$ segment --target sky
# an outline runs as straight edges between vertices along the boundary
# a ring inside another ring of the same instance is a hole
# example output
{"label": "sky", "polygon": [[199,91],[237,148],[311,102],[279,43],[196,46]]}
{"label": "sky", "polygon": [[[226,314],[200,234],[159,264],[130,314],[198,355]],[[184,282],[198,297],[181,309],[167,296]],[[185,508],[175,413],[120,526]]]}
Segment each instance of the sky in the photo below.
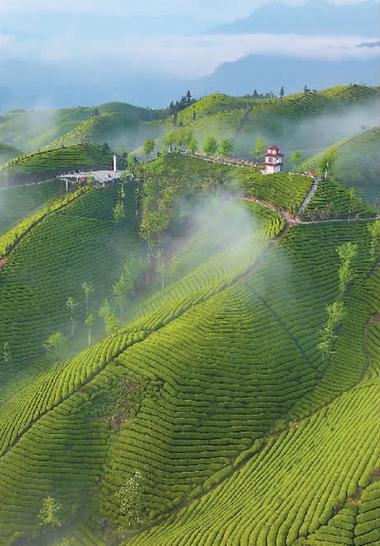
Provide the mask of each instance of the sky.
{"label": "sky", "polygon": [[[88,68],[98,64],[120,66],[132,75],[146,76],[151,75],[165,79],[191,80],[211,75],[222,63],[230,63],[252,54],[263,54],[293,56],[312,59],[367,59],[378,54],[378,48],[357,48],[358,43],[372,39],[358,28],[354,35],[340,36],[311,35],[302,32],[289,34],[271,33],[269,26],[259,33],[244,34],[236,33],[222,33],[215,31],[218,26],[248,17],[258,8],[274,2],[269,0],[158,0],[52,0],[0,0],[0,62],[22,61],[26,63],[73,66],[78,67],[80,63]],[[340,5],[359,3],[364,0],[328,0],[331,4]],[[290,6],[300,6],[309,0],[277,0]],[[0,89],[8,83],[0,72]]]}
{"label": "sky", "polygon": [[[266,4],[267,0],[194,0],[190,2],[175,0],[109,0],[105,2],[101,0],[0,0],[0,58],[38,60],[52,62],[76,60],[79,50],[83,61],[116,59],[125,63],[135,72],[163,72],[173,77],[199,77],[212,73],[222,62],[230,62],[252,53],[278,53],[289,54],[297,49],[302,57],[319,58],[346,56],[367,57],[376,53],[367,49],[358,50],[355,45],[362,39],[359,28],[357,35],[340,38],[296,35],[276,35],[271,38],[268,32],[251,35],[210,35],[206,32],[219,24],[246,17],[252,13],[255,7]],[[282,0],[286,5],[302,5],[306,0]],[[355,0],[329,0],[335,4],[354,4]]]}
{"label": "sky", "polygon": [[[101,0],[0,0],[0,13],[6,13],[23,11],[27,12],[46,9],[59,12],[107,14],[129,16],[176,15],[190,15],[200,20],[215,21],[227,21],[246,16],[253,12],[255,7],[265,4],[268,0],[192,0],[188,2],[176,0],[144,0],[144,2],[137,2],[133,0],[109,0],[105,2]],[[359,3],[363,0],[330,0],[332,4],[341,5]],[[283,0],[283,3],[290,5],[301,5],[306,0]]]}

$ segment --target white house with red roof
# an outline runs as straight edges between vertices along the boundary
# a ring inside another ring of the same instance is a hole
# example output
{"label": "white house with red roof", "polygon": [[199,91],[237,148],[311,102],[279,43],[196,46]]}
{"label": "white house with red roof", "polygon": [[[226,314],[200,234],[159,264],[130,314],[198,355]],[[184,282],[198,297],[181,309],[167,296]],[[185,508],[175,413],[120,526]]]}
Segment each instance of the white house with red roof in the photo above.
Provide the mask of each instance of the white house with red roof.
{"label": "white house with red roof", "polygon": [[283,155],[279,149],[276,145],[271,145],[267,150],[265,155],[264,170],[261,172],[264,174],[273,174],[281,172],[283,164]]}

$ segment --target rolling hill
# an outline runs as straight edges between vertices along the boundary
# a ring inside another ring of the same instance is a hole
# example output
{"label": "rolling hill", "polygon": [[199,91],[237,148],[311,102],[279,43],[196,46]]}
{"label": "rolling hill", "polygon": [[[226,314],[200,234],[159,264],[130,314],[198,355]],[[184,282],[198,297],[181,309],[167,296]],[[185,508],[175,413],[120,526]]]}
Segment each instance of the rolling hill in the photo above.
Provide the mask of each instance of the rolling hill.
{"label": "rolling hill", "polygon": [[108,147],[94,144],[75,144],[77,145],[64,146],[17,157],[1,165],[0,166],[0,186],[6,187],[11,185],[24,184],[46,180],[54,177],[61,173],[81,169],[98,169],[111,168],[112,164],[112,153]]}
{"label": "rolling hill", "polygon": [[[81,107],[68,109],[48,110],[38,110],[28,111],[19,109],[0,115],[0,141],[27,152],[34,152],[62,138],[62,143],[68,145],[80,143],[91,139],[94,133],[94,143],[104,144],[109,136],[109,132],[115,131],[118,137],[123,131],[127,133],[132,131],[137,132],[140,123],[144,124],[161,118],[165,116],[165,110],[151,110],[123,103],[108,103],[94,107]],[[65,139],[66,134],[71,135]],[[97,126],[100,127],[96,133]]]}
{"label": "rolling hill", "polygon": [[9,145],[5,144],[0,144],[0,163],[4,162],[15,157],[20,156],[21,152],[15,148]]}
{"label": "rolling hill", "polygon": [[281,146],[287,155],[294,149],[299,149],[306,157],[314,154],[337,141],[350,136],[361,130],[363,126],[371,127],[377,118],[379,103],[379,89],[356,85],[334,87],[320,92],[309,91],[281,98],[267,99],[240,98],[236,100],[226,95],[216,94],[205,97],[181,112],[178,117],[178,122],[192,131],[201,147],[208,135],[214,135],[219,139],[230,138],[235,146],[235,154],[246,157],[250,155],[255,145],[256,138],[263,137],[268,144],[274,142]]}
{"label": "rolling hill", "polygon": [[[15,242],[14,227],[2,234],[14,243],[0,269],[0,332],[2,397],[0,401],[0,484],[0,543],[8,546],[89,545],[182,545],[375,546],[380,536],[378,523],[380,452],[379,442],[380,244],[371,207],[356,197],[354,221],[347,221],[354,208],[349,190],[332,178],[321,182],[298,224],[294,222],[313,182],[309,177],[284,173],[265,177],[252,167],[224,165],[176,153],[133,167],[134,178],[108,188],[86,187],[52,201],[36,212],[15,209],[7,221],[25,235]],[[246,109],[247,98],[235,101],[219,96],[195,103],[196,121],[189,110],[180,114],[184,127]],[[291,116],[297,116],[299,101],[317,113],[338,102],[336,89],[321,96],[290,98]],[[50,334],[64,333],[65,344],[45,348]],[[43,204],[48,186],[42,184],[35,201]],[[115,207],[118,203],[124,210],[123,223],[116,222]],[[341,90],[346,101],[355,100],[356,89]],[[87,298],[81,285],[89,281],[94,289]],[[286,100],[266,103],[280,112]],[[35,224],[31,220],[45,209],[45,215]],[[93,325],[84,321],[92,313]]]}
{"label": "rolling hill", "polygon": [[378,151],[380,146],[380,128],[374,128],[360,134],[333,145],[315,157],[310,158],[303,166],[303,168],[322,172],[328,162],[331,174],[339,183],[349,188],[355,188],[361,197],[379,208],[380,184],[380,163]]}

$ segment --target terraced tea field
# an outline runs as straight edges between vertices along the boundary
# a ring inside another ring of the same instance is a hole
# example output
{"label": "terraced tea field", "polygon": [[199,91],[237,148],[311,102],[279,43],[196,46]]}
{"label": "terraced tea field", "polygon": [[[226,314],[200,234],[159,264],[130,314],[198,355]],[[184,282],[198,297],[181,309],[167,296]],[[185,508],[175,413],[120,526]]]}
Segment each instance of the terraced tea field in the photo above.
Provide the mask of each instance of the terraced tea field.
{"label": "terraced tea field", "polygon": [[75,170],[94,168],[111,168],[112,164],[112,155],[109,149],[95,144],[78,144],[70,146],[57,148],[15,158],[5,163],[0,166],[0,184],[9,185],[19,183],[29,183],[55,177],[59,173]]}
{"label": "terraced tea field", "polygon": [[4,232],[27,216],[34,210],[42,206],[47,202],[60,194],[63,190],[62,184],[55,181],[51,181],[40,184],[14,189],[9,189],[0,191],[0,234]]}
{"label": "terraced tea field", "polygon": [[[303,214],[316,223],[295,224],[291,216],[297,214],[313,182],[306,176],[283,173],[265,177],[248,167],[235,167],[173,153],[134,167],[135,180],[105,188],[85,187],[67,195],[58,196],[53,182],[5,191],[8,215],[0,242],[0,329],[0,546],[12,546],[199,546],[375,546],[379,543],[380,475],[380,243],[371,207],[331,178],[322,181]],[[197,105],[200,120],[225,108],[231,116],[246,106],[244,101],[236,107],[224,96]],[[333,100],[341,92],[349,102],[355,89],[345,88],[310,100],[310,109]],[[45,348],[50,335],[59,332],[65,335],[65,347],[54,352]],[[83,282],[91,289],[86,297]]]}
{"label": "terraced tea field", "polygon": [[[51,333],[58,331],[69,332],[69,318],[65,303],[68,297],[73,297],[78,304],[75,317],[79,329],[85,318],[85,303],[81,285],[84,281],[91,282],[96,289],[91,303],[95,312],[102,297],[109,293],[126,257],[139,244],[132,214],[126,227],[119,229],[113,225],[112,208],[117,198],[117,189],[91,189],[83,193],[62,209],[47,215],[13,251],[0,272],[0,346],[8,344],[11,357],[7,363],[1,362],[1,381],[10,379],[11,375],[45,353],[43,345]],[[127,194],[133,196],[133,189]],[[22,224],[17,229],[21,232]]]}
{"label": "terraced tea field", "polygon": [[[71,519],[67,508],[85,506],[93,496],[93,510],[125,526],[126,520],[118,511],[116,491],[137,468],[146,477],[144,520],[149,521],[186,501],[189,505],[166,522],[134,539],[132,543],[164,544],[201,543],[206,536],[210,544],[238,536],[237,544],[252,544],[252,536],[262,537],[270,531],[263,514],[269,517],[275,504],[279,524],[267,536],[283,545],[288,533],[295,539],[317,530],[319,518],[327,523],[336,503],[338,508],[349,499],[358,481],[366,488],[378,454],[370,450],[377,445],[377,380],[364,380],[369,368],[358,343],[350,359],[350,373],[341,378],[341,367],[347,363],[347,347],[344,343],[327,367],[317,350],[318,332],[325,319],[325,305],[335,298],[338,290],[336,245],[342,241],[366,241],[366,225],[302,226],[291,231],[258,268],[250,268],[229,285],[216,287],[216,293],[206,294],[189,308],[179,296],[154,316],[145,315],[125,331],[71,361],[41,375],[3,407],[3,467],[8,477],[2,491],[8,502],[0,516],[6,523],[4,540],[20,529],[20,518],[30,528],[42,497],[54,492],[66,508],[66,518]],[[343,446],[332,460],[331,474],[335,480],[316,481],[309,497],[315,499],[315,492],[333,499],[330,510],[301,497],[303,468],[324,468],[320,458],[328,458],[329,444],[320,442],[321,453],[315,451],[315,430],[324,435],[327,413],[332,447]],[[109,424],[112,402],[120,396],[120,386],[131,381],[142,386],[137,414],[114,429]],[[368,293],[367,283],[378,285],[379,275],[368,278],[369,262],[367,245],[361,246],[353,295]],[[354,462],[359,456],[359,449],[369,454],[368,463],[344,476],[346,444]],[[255,493],[266,476],[267,504],[259,494],[261,510],[255,510]],[[213,511],[212,497],[224,490],[229,501],[215,500],[215,510],[224,509],[228,530],[223,528],[224,515]],[[18,461],[25,448],[37,458],[20,468]],[[236,512],[233,499],[247,507],[236,523],[231,514]],[[373,311],[373,300],[362,308],[364,324]],[[319,387],[328,376],[329,390],[316,397]],[[360,426],[367,428],[366,443],[358,442]],[[303,446],[296,465],[292,460],[301,441]],[[206,533],[208,513],[216,528]],[[351,441],[345,428],[355,419]],[[21,492],[20,484],[30,483],[27,496]],[[288,479],[287,467],[293,465],[294,479]],[[361,412],[348,413],[346,408],[363,407]],[[288,501],[280,499],[294,499],[294,508],[288,510]],[[304,517],[294,518],[303,505]],[[199,512],[202,522],[191,523]],[[189,526],[182,527],[182,512]],[[46,450],[57,455],[45,459]],[[227,493],[230,482],[236,493]],[[333,434],[336,425],[342,439]],[[38,484],[38,493],[33,491],[32,483]],[[327,485],[337,483],[332,493]],[[289,425],[289,432],[277,433]],[[351,329],[349,319],[343,329]],[[309,402],[317,398],[317,408]],[[15,412],[22,418],[15,422]],[[75,470],[79,459],[81,471]],[[272,487],[271,474],[277,486]],[[342,483],[334,476],[343,476]]]}

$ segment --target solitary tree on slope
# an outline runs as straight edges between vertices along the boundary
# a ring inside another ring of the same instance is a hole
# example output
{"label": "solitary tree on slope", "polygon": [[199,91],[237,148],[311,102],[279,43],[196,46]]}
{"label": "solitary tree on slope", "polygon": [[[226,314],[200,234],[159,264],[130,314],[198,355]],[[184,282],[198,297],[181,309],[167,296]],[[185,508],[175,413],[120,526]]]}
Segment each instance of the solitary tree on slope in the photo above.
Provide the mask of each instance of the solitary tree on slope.
{"label": "solitary tree on slope", "polygon": [[234,147],[232,143],[229,139],[224,139],[221,143],[219,147],[219,153],[223,156],[228,157],[232,155],[234,148]]}
{"label": "solitary tree on slope", "polygon": [[205,142],[203,149],[206,155],[211,156],[215,155],[217,153],[218,147],[218,143],[215,137],[211,136],[208,136]]}
{"label": "solitary tree on slope", "polygon": [[144,151],[144,155],[145,153],[147,160],[149,157],[153,152],[155,147],[155,140],[150,138],[146,139],[145,139],[143,147]]}

